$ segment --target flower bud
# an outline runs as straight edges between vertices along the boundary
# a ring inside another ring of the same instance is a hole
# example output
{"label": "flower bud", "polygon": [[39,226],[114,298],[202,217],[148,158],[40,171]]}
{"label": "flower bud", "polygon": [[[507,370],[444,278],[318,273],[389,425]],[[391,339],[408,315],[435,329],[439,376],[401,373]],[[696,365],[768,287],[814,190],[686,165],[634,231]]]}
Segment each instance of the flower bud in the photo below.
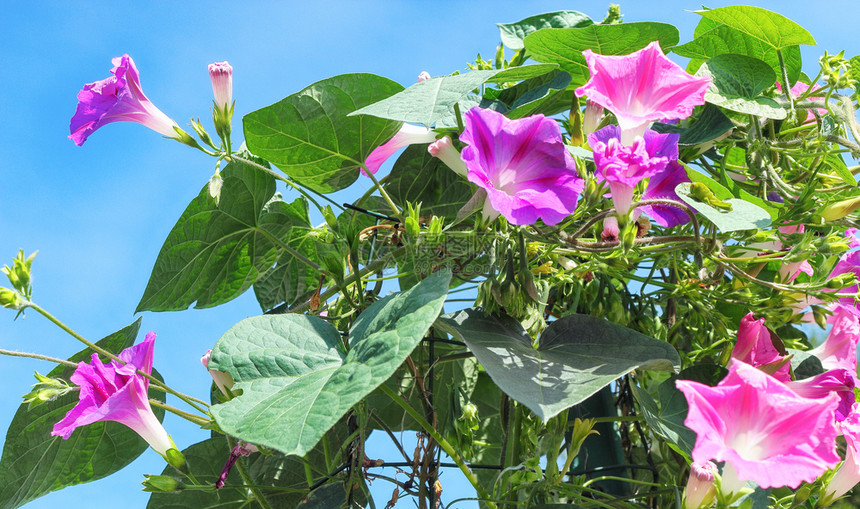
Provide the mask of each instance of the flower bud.
{"label": "flower bud", "polygon": [[860,208],[860,197],[856,197],[849,199],[840,201],[829,204],[818,210],[818,215],[825,221],[834,221],[842,218],[850,214]]}
{"label": "flower bud", "polygon": [[213,110],[213,121],[216,131],[221,138],[228,139],[231,132],[231,123],[233,112],[232,85],[232,68],[227,61],[223,62],[210,64],[208,67],[213,90],[215,106]]}
{"label": "flower bud", "polygon": [[216,106],[223,110],[231,106],[232,102],[232,66],[226,61],[209,64],[208,69],[212,85],[214,98]]}
{"label": "flower bud", "polygon": [[460,153],[453,145],[451,138],[449,136],[445,136],[428,145],[428,152],[433,156],[439,159],[455,172],[460,175],[465,177],[467,173],[467,168],[465,163],[461,158]]}
{"label": "flower bud", "polygon": [[231,375],[225,372],[213,370],[208,370],[208,365],[211,354],[211,350],[210,348],[202,358],[201,356],[201,362],[209,372],[214,382],[221,392],[227,397],[231,397],[230,389],[234,386],[234,381]]}
{"label": "flower bud", "polygon": [[690,474],[684,494],[684,509],[697,509],[700,507],[709,505],[714,498],[716,494],[714,483],[716,477],[717,467],[713,462],[709,461],[704,463],[692,463]]}
{"label": "flower bud", "polygon": [[19,310],[23,308],[25,301],[18,292],[7,288],[0,287],[0,306],[11,309]]}
{"label": "flower bud", "polygon": [[418,84],[419,83],[423,81],[425,81],[431,78],[430,74],[426,71],[422,71],[419,75],[417,79]]}
{"label": "flower bud", "polygon": [[176,493],[182,490],[184,487],[178,480],[168,476],[160,475],[145,475],[145,480],[141,483],[144,487],[142,491],[156,493]]}
{"label": "flower bud", "polygon": [[185,456],[177,449],[174,447],[168,449],[165,453],[165,458],[168,464],[170,465],[180,472],[184,473],[188,473],[189,471]]}
{"label": "flower bud", "polygon": [[11,268],[6,264],[1,270],[7,277],[12,285],[12,287],[25,296],[29,298],[31,282],[31,268],[32,262],[38,251],[34,252],[25,259],[23,250],[19,250],[16,257],[13,260],[13,264]]}
{"label": "flower bud", "polygon": [[220,171],[216,170],[216,171],[210,179],[208,186],[208,190],[211,197],[215,200],[216,206],[220,203],[221,192],[223,185],[223,179],[221,176]]}
{"label": "flower bud", "polygon": [[586,101],[586,105],[582,127],[583,135],[587,136],[589,134],[597,130],[602,120],[603,114],[603,107],[599,104],[589,99]]}

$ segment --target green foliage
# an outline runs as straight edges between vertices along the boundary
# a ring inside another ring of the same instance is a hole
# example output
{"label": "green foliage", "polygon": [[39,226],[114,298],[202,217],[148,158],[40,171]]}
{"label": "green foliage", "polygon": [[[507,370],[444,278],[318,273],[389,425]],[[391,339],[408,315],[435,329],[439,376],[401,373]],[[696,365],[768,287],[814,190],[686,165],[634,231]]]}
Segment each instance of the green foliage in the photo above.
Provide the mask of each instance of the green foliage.
{"label": "green foliage", "polygon": [[571,83],[577,85],[585,84],[590,74],[582,51],[588,49],[603,55],[624,55],[643,48],[653,41],[658,40],[663,48],[670,48],[679,42],[679,32],[674,26],[662,23],[644,22],[641,23],[626,23],[615,25],[592,25],[582,28],[560,28],[544,29],[528,35],[524,41],[525,47],[531,57],[540,62],[556,63],[571,76]]}
{"label": "green foliage", "polygon": [[[30,409],[25,403],[21,405],[13,418],[6,435],[0,467],[0,508],[13,509],[53,491],[105,477],[125,467],[148,448],[147,443],[129,428],[116,422],[98,422],[75,430],[67,441],[50,433],[55,425],[77,404],[79,396],[76,391]],[[139,319],[130,325],[100,340],[96,345],[116,354],[134,343],[141,323]],[[47,377],[68,379],[74,371],[73,367],[61,365],[49,372]],[[85,348],[68,359],[73,362],[89,362],[93,351]],[[150,397],[164,401],[164,393],[150,388]],[[156,414],[160,420],[165,412],[156,408]]]}
{"label": "green foliage", "polygon": [[747,35],[774,49],[778,50],[797,45],[816,45],[815,41],[811,34],[796,23],[781,15],[758,7],[738,5],[705,10],[695,12],[712,21],[726,25]]}
{"label": "green foliage", "polygon": [[358,178],[360,168],[372,150],[392,137],[400,127],[400,123],[378,119],[349,118],[348,114],[399,92],[403,87],[385,78],[370,74],[346,74],[319,81],[274,104],[248,114],[243,119],[247,146],[251,152],[271,162],[297,182],[316,192],[328,193],[348,187]]}
{"label": "green foliage", "polygon": [[774,84],[776,77],[771,68],[763,61],[742,55],[722,54],[711,58],[698,69],[697,76],[708,76],[711,80],[711,86],[705,96],[705,101],[731,111],[759,116],[763,118],[784,119],[788,113],[772,98],[758,96],[766,89]]}
{"label": "green foliage", "polygon": [[441,160],[428,154],[426,145],[411,145],[397,160],[384,187],[398,206],[405,207],[406,203],[421,204],[421,212],[425,215],[435,215],[453,218],[474,193],[471,186],[455,173],[449,170]]}
{"label": "green foliage", "polygon": [[535,31],[546,28],[579,28],[591,25],[593,21],[583,13],[576,11],[558,11],[532,16],[514,23],[501,23],[497,24],[500,30],[501,40],[504,45],[515,51],[524,49],[523,41],[526,36]]}
{"label": "green foliage", "polygon": [[[563,410],[582,401],[613,381],[636,368],[669,371],[679,369],[680,360],[673,348],[669,345],[613,323],[583,315],[570,315],[551,323],[541,336],[538,347],[534,348],[531,341],[517,321],[483,315],[479,310],[470,309],[440,318],[437,326],[466,343],[496,384],[507,394],[526,406],[545,422]],[[595,364],[595,358],[600,358],[599,367]]]}
{"label": "green foliage", "polygon": [[287,454],[303,455],[313,448],[324,434],[353,406],[388,379],[418,344],[438,315],[447,292],[450,273],[440,272],[407,291],[380,301],[370,306],[351,327],[349,336],[350,350],[344,353],[339,332],[331,325],[315,317],[296,315],[270,315],[245,319],[225,333],[213,349],[210,368],[230,373],[243,395],[226,403],[212,407],[212,412],[221,429],[248,442],[273,448]]}

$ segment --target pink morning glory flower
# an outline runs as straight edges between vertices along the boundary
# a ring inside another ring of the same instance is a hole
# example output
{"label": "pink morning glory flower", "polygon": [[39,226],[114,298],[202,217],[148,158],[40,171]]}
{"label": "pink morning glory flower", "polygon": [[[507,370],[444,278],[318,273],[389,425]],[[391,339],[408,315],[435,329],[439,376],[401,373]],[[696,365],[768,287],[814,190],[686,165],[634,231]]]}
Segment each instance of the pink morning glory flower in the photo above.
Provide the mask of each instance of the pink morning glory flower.
{"label": "pink morning glory flower", "polygon": [[[587,140],[593,151],[597,180],[608,182],[614,206],[618,215],[623,216],[628,214],[633,198],[634,189],[640,181],[666,171],[671,160],[677,164],[678,152],[677,144],[679,137],[677,133],[662,134],[652,130],[646,130],[642,136],[637,136],[632,145],[623,145],[619,139],[620,131],[619,126],[609,125],[589,135]],[[663,220],[655,217],[659,222]]]}
{"label": "pink morning glory flower", "polygon": [[[397,151],[409,145],[418,143],[425,144],[435,142],[437,133],[425,127],[408,124],[403,124],[401,128],[390,140],[374,149],[368,156],[364,162],[368,172],[375,174],[383,163]],[[364,167],[361,172],[366,175]]]}
{"label": "pink morning glory flower", "polygon": [[114,66],[110,72],[114,75],[105,79],[87,84],[83,88],[77,95],[78,103],[76,111],[70,122],[70,139],[80,146],[85,142],[89,135],[101,127],[112,122],[124,121],[137,122],[167,137],[179,140],[183,138],[176,130],[179,126],[153,104],[149,100],[142,91],[138,71],[131,57],[126,54],[111,60]]}
{"label": "pink morning glory flower", "polygon": [[651,121],[682,119],[690,116],[695,106],[705,104],[704,95],[710,85],[710,79],[706,77],[698,78],[692,76],[665,56],[658,42],[654,41],[641,50],[622,56],[608,56],[596,54],[590,50],[583,51],[590,73],[590,80],[574,92],[579,96],[585,96],[614,113],[621,129],[621,142],[625,145],[633,145],[636,136],[640,136]]}
{"label": "pink morning glory flower", "polygon": [[846,369],[831,369],[819,375],[798,381],[789,381],[785,384],[799,395],[808,398],[822,398],[835,393],[839,398],[839,405],[836,410],[836,421],[842,421],[847,417],[855,401],[854,391],[855,383],[855,374]]}
{"label": "pink morning glory flower", "polygon": [[216,62],[208,65],[208,70],[213,90],[215,105],[223,110],[228,108],[233,104],[232,95],[232,77],[233,67],[226,61],[222,62]]}
{"label": "pink morning glory flower", "polygon": [[[797,98],[806,93],[812,87],[812,93],[822,88],[816,85],[811,87],[808,84],[798,81],[790,88],[789,92],[792,97]],[[806,123],[815,121],[815,116],[812,111],[808,111],[803,123]],[[804,99],[812,101],[824,99],[824,96],[811,96]],[[817,111],[821,116],[827,114],[827,110],[819,108]],[[780,83],[776,81],[776,87],[778,91],[782,92],[782,87]]]}
{"label": "pink morning glory flower", "polygon": [[486,190],[485,214],[494,217],[500,213],[511,223],[516,225],[533,224],[540,218],[548,225],[557,224],[573,212],[585,184],[577,174],[574,160],[565,148],[557,122],[539,114],[512,121],[499,112],[474,107],[464,114],[465,128],[459,139],[468,145],[460,152],[468,170],[467,179]]}
{"label": "pink morning glory flower", "polygon": [[687,380],[677,380],[676,385],[686,398],[690,409],[684,424],[698,434],[692,454],[694,462],[704,462],[711,460],[725,462],[721,482],[721,491],[725,494],[736,493],[742,488],[744,481],[751,480],[763,488],[788,486],[796,489],[803,481],[812,482],[840,461],[835,445],[838,432],[834,417],[839,398],[833,393],[825,398],[813,399],[801,397],[777,379],[741,361],[731,360],[729,373],[717,386],[713,387]]}
{"label": "pink morning glory flower", "polygon": [[173,442],[151,409],[147,392],[149,383],[147,378],[137,373],[137,369],[150,375],[152,368],[155,333],[149,332],[142,343],[125,349],[117,356],[127,364],[113,360],[106,364],[102,363],[97,354],[93,352],[90,364],[80,362],[70,380],[80,386],[79,403],[68,412],[64,418],[55,424],[52,434],[68,439],[76,428],[101,421],[117,421],[136,431],[155,450],[164,456],[169,448],[174,448]]}
{"label": "pink morning glory flower", "polygon": [[848,417],[839,424],[847,445],[845,459],[834,474],[825,489],[825,493],[819,501],[819,506],[824,507],[828,505],[838,498],[845,494],[860,482],[860,433],[860,403],[854,403]]}
{"label": "pink morning glory flower", "polygon": [[856,376],[857,364],[857,345],[860,338],[860,320],[855,312],[851,307],[836,303],[832,308],[833,314],[829,316],[827,321],[832,327],[828,336],[824,343],[809,352],[819,358],[824,369],[845,369]]}
{"label": "pink morning glory flower", "polygon": [[[756,367],[777,363],[785,359],[773,345],[770,330],[764,325],[765,319],[755,319],[752,312],[742,318],[738,330],[738,338],[736,344],[731,353],[731,357],[750,365]],[[791,380],[789,371],[791,367],[786,363],[773,373],[774,377],[783,382],[787,382]]]}

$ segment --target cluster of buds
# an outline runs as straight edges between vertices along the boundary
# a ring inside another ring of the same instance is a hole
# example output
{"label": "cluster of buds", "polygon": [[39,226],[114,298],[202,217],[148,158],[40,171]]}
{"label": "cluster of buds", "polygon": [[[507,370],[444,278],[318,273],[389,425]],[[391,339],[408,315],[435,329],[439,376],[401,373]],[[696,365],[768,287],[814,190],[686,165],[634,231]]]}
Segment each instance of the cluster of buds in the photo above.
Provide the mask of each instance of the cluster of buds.
{"label": "cluster of buds", "polygon": [[819,62],[822,72],[822,77],[830,85],[838,89],[853,87],[857,84],[857,80],[853,78],[850,72],[851,68],[849,60],[845,59],[844,50],[835,55],[830,55],[825,51],[824,55],[820,57]]}
{"label": "cluster of buds", "polygon": [[28,404],[28,410],[34,407],[55,399],[69,392],[77,389],[70,386],[65,380],[54,378],[50,378],[35,372],[34,376],[39,382],[33,385],[34,389],[30,392],[23,396],[24,402]]}
{"label": "cluster of buds", "polygon": [[0,306],[21,311],[25,308],[31,297],[32,290],[31,279],[31,265],[37,251],[25,258],[23,250],[19,250],[17,255],[13,262],[12,268],[6,265],[0,270],[7,276],[12,288],[0,287]]}

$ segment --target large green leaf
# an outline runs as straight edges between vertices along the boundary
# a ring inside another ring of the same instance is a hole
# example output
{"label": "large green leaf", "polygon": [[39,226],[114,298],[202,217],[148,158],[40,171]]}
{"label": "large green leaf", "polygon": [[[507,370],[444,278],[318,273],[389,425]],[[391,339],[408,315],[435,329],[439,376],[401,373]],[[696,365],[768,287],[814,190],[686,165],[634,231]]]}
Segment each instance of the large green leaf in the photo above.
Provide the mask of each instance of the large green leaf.
{"label": "large green leaf", "polygon": [[407,148],[397,160],[384,187],[395,202],[404,207],[406,202],[421,203],[421,211],[423,215],[435,215],[453,218],[474,193],[471,186],[464,178],[453,171],[437,158],[429,154],[426,145],[414,145]]}
{"label": "large green leaf", "polygon": [[777,13],[759,7],[739,5],[706,10],[696,11],[700,15],[715,22],[723,24],[744,33],[766,45],[778,50],[797,45],[816,45],[815,41],[811,34],[793,21]]}
{"label": "large green leaf", "polygon": [[[448,114],[454,105],[475,89],[487,82],[510,82],[530,79],[550,72],[556,69],[556,65],[530,65],[502,70],[477,70],[458,75],[437,77],[416,83],[399,93],[353,112],[349,115],[363,115],[406,122],[423,124],[429,127]],[[465,107],[460,110],[465,113]]]}
{"label": "large green leaf", "polygon": [[570,75],[563,71],[557,70],[542,76],[530,79],[509,88],[501,90],[498,94],[497,99],[513,110],[506,115],[510,118],[516,119],[539,113],[547,115],[569,110],[574,96],[574,90],[568,87],[571,81]]}
{"label": "large green leaf", "polygon": [[682,147],[703,144],[714,140],[726,134],[734,125],[730,119],[717,107],[711,104],[706,104],[690,126],[686,127],[681,127],[676,125],[660,123],[656,123],[652,125],[651,129],[663,133],[671,132],[680,134],[679,138],[678,145]]}
{"label": "large green leaf", "polygon": [[267,315],[245,319],[226,332],[214,347],[209,368],[231,373],[243,395],[211,409],[213,416],[224,431],[249,442],[274,448],[286,454],[305,455],[345,413],[391,376],[419,343],[440,311],[446,295],[451,274],[441,270],[409,290],[376,302],[361,314],[350,330],[350,349],[347,355],[342,351],[340,333],[329,323],[310,315]]}
{"label": "large green leaf", "polygon": [[453,335],[466,344],[499,387],[508,395],[526,406],[545,422],[563,410],[579,403],[616,379],[637,368],[670,371],[679,369],[680,357],[671,345],[605,320],[585,315],[570,315],[551,323],[541,336],[539,347],[535,348],[519,323],[514,320],[485,315],[477,309],[468,309],[439,318],[436,326]]}
{"label": "large green leaf", "polygon": [[674,189],[679,198],[709,220],[722,232],[729,232],[743,230],[753,230],[763,228],[771,224],[772,220],[771,215],[762,207],[743,199],[717,197],[730,205],[731,209],[721,209],[692,197],[690,191],[690,183],[681,183]]}
{"label": "large green leaf", "polygon": [[[55,400],[28,409],[26,404],[21,405],[13,418],[6,435],[0,467],[0,507],[7,509],[15,508],[53,491],[69,486],[88,482],[105,477],[119,470],[139,456],[149,446],[132,429],[115,422],[99,422],[76,429],[67,441],[51,434],[54,424],[61,420],[78,402],[78,392],[73,392]],[[96,344],[116,354],[133,343],[140,327],[139,319],[130,325],[104,338]],[[48,377],[68,379],[74,371],[74,367],[58,366],[49,373]],[[69,358],[73,362],[90,361],[92,350],[86,349]],[[152,389],[149,396],[164,401],[164,393]],[[163,410],[154,408],[159,419],[163,418]]]}
{"label": "large green leaf", "polygon": [[513,23],[501,23],[497,24],[500,30],[501,40],[504,45],[511,49],[516,51],[524,48],[523,39],[532,32],[546,28],[578,28],[592,25],[593,21],[586,15],[577,11],[558,11],[535,15]]}
{"label": "large green leaf", "polygon": [[276,239],[286,238],[289,229],[296,218],[279,210],[264,210],[265,206],[276,190],[273,177],[248,165],[233,162],[224,169],[220,204],[216,204],[209,194],[207,186],[188,206],[168,236],[160,251],[145,291],[135,311],[169,311],[186,309],[196,301],[196,308],[212,307],[226,302],[240,295],[272,268],[279,254],[280,244]]}
{"label": "large green leaf", "polygon": [[[742,54],[765,61],[774,71],[782,82],[782,73],[777,50],[755,38],[722,23],[706,18],[702,18],[696,28],[694,34],[694,39],[687,43],[675,47],[671,50],[681,56],[692,59],[686,69],[691,73],[695,73],[705,61],[717,55],[729,53]],[[801,72],[801,55],[798,45],[786,47],[782,51],[790,85],[796,82]]]}
{"label": "large green leaf", "polygon": [[601,55],[625,55],[643,48],[653,41],[659,41],[662,48],[670,48],[679,42],[679,32],[674,26],[662,23],[643,22],[612,25],[593,25],[582,28],[559,28],[543,29],[528,35],[524,40],[525,48],[536,61],[559,64],[563,70],[569,73],[573,84],[584,84],[590,75],[582,50],[589,49]]}
{"label": "large green leaf", "polygon": [[712,58],[702,65],[695,75],[711,78],[711,84],[704,97],[707,102],[729,110],[778,120],[786,118],[788,112],[771,98],[758,95],[775,83],[776,76],[771,68],[762,60],[738,54],[721,54]]}
{"label": "large green leaf", "polygon": [[685,397],[675,386],[675,381],[679,379],[691,380],[713,386],[717,384],[726,374],[727,370],[721,366],[711,365],[697,365],[680,372],[677,376],[673,375],[657,387],[657,401],[647,392],[634,384],[631,387],[647,423],[654,432],[674,445],[689,458],[695,444],[696,433],[684,425],[688,410],[688,405]]}
{"label": "large green leaf", "polygon": [[[305,301],[316,290],[320,276],[319,272],[294,256],[291,252],[283,250],[275,267],[254,282],[255,296],[263,311],[269,311],[284,302],[289,307]],[[315,239],[316,234],[311,227],[307,199],[300,197],[290,203],[282,201],[278,195],[264,207],[263,217],[275,217],[279,214],[285,215],[294,223],[285,241],[293,250],[312,260],[318,260],[318,245]]]}
{"label": "large green leaf", "polygon": [[274,104],[248,114],[243,119],[246,142],[251,152],[271,162],[299,183],[320,193],[327,193],[348,187],[357,179],[360,167],[373,149],[390,139],[400,129],[400,123],[376,118],[349,118],[349,113],[399,92],[404,88],[395,82],[377,75],[360,73],[340,75],[317,82]]}

